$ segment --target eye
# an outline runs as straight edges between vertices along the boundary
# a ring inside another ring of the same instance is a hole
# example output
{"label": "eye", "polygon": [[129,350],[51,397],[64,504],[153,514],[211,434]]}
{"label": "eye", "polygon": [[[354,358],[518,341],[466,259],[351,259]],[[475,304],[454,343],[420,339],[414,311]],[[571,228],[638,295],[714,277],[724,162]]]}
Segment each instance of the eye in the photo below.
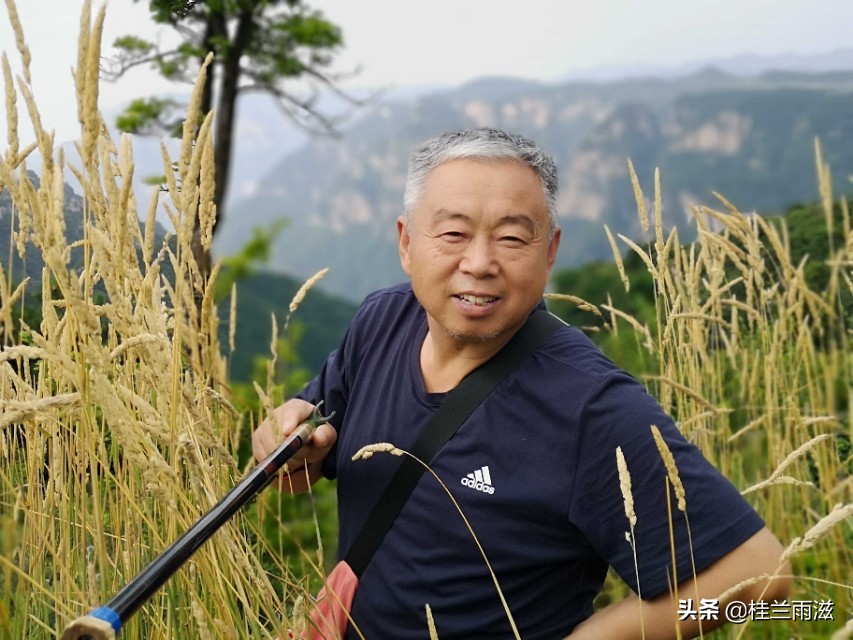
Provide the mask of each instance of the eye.
{"label": "eye", "polygon": [[505,245],[512,247],[521,246],[526,243],[522,238],[512,235],[504,235],[499,238],[500,242]]}
{"label": "eye", "polygon": [[454,242],[458,242],[463,240],[465,236],[461,231],[451,230],[442,233],[440,237],[445,241]]}

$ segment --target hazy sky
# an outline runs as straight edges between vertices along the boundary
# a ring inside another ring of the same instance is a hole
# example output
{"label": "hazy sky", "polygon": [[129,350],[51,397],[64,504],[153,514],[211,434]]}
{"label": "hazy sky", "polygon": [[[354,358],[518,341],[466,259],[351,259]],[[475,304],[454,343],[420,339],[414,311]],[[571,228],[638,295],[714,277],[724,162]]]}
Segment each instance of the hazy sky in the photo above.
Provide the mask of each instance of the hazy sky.
{"label": "hazy sky", "polygon": [[[589,68],[629,65],[676,65],[743,54],[826,53],[848,45],[853,17],[853,0],[576,0],[436,0],[414,3],[403,0],[314,0],[313,5],[342,27],[347,46],[339,67],[344,70],[362,67],[356,84],[394,86],[461,83],[482,75],[515,75],[547,80],[561,79]],[[76,120],[70,69],[76,59],[76,32],[83,0],[16,0],[32,56],[34,91],[46,125],[56,129],[58,140],[76,137]],[[118,35],[135,32],[148,37],[158,37],[148,17],[147,1],[111,0],[107,7],[105,45]],[[163,88],[152,74],[138,72],[115,85],[103,85],[101,108],[111,108],[146,91]],[[4,5],[0,10],[0,48],[8,54],[14,70],[20,67]]]}

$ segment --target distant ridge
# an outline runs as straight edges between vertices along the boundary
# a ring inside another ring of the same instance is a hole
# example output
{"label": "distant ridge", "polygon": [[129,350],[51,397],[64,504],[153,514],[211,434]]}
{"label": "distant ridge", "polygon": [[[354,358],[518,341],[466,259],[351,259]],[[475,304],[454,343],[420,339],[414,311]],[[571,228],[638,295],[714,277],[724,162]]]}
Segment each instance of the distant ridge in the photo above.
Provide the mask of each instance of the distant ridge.
{"label": "distant ridge", "polygon": [[616,65],[592,68],[569,73],[562,77],[558,82],[569,82],[583,80],[590,80],[610,82],[632,78],[676,78],[694,74],[702,68],[715,68],[730,74],[742,76],[755,76],[771,71],[784,71],[807,74],[821,74],[837,71],[853,69],[853,48],[843,48],[831,51],[806,55],[800,54],[761,55],[751,54],[726,57],[675,65]]}
{"label": "distant ridge", "polygon": [[322,286],[355,302],[370,291],[404,279],[397,256],[395,220],[401,211],[407,161],[412,148],[428,137],[449,129],[485,126],[503,127],[536,139],[557,158],[562,189],[557,206],[565,236],[556,267],[573,266],[612,256],[602,227],[642,240],[626,160],[631,157],[648,198],[652,197],[654,168],[661,170],[666,225],[679,225],[682,240],[696,232],[687,209],[691,202],[719,206],[714,191],[747,210],[775,212],[817,196],[813,139],[821,138],[828,163],[837,168],[853,167],[853,123],[848,114],[853,92],[853,71],[840,71],[818,74],[776,70],[749,77],[706,65],[690,75],[666,78],[630,78],[613,82],[575,81],[549,84],[514,78],[483,78],[452,89],[401,102],[388,101],[358,120],[340,139],[314,139],[282,159],[261,179],[253,195],[230,205],[214,248],[221,254],[233,252],[246,241],[253,226],[264,226],[283,216],[291,222],[274,247],[271,270],[307,277],[324,266],[332,268]]}

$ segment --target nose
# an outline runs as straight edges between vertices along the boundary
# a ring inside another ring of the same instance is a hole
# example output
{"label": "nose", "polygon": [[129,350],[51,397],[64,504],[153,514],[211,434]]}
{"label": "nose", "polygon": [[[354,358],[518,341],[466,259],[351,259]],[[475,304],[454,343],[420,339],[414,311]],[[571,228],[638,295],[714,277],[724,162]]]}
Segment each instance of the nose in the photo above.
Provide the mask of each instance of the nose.
{"label": "nose", "polygon": [[493,245],[490,239],[486,237],[475,236],[466,246],[461,258],[459,266],[460,271],[478,278],[489,277],[497,274],[499,269]]}

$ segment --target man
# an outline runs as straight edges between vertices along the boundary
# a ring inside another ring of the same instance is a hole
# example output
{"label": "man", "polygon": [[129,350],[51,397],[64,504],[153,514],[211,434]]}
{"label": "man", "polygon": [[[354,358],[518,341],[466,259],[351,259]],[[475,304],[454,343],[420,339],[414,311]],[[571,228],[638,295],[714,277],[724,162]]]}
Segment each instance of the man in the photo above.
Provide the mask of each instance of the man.
{"label": "man", "polygon": [[[613,365],[579,330],[566,326],[550,337],[490,394],[430,463],[433,470],[449,485],[487,554],[522,638],[675,638],[678,603],[670,593],[671,567],[670,522],[673,528],[680,598],[713,598],[743,580],[778,571],[782,547],[746,502],[680,435],[672,421],[637,381]],[[254,435],[255,456],[261,460],[323,400],[336,414],[302,451],[303,468],[280,485],[299,492],[321,477],[338,478],[340,550],[344,555],[400,461],[387,455],[353,463],[351,455],[367,444],[387,441],[407,451],[449,390],[502,349],[541,302],[562,236],[554,215],[558,176],[552,159],[528,139],[489,128],[446,134],[432,140],[412,155],[405,197],[405,213],[397,221],[401,264],[412,283],[380,291],[366,298],[339,349],[330,356],[321,374],[296,398],[279,407]],[[480,553],[447,495],[430,475],[423,476],[363,575],[353,604],[352,617],[366,639],[426,637],[425,604],[430,604],[440,638],[512,638],[510,625]],[[693,545],[688,545],[684,516],[674,505],[668,517],[664,466],[649,427],[657,425],[674,455],[685,492]],[[610,565],[645,599],[630,598],[593,613],[592,603]],[[631,547],[616,462],[616,447],[621,447],[632,477],[636,524]],[[747,585],[738,595],[741,600],[782,597],[789,586],[784,578]],[[698,632],[697,622],[687,618],[680,626],[685,637]],[[705,620],[704,631],[720,623]]]}

